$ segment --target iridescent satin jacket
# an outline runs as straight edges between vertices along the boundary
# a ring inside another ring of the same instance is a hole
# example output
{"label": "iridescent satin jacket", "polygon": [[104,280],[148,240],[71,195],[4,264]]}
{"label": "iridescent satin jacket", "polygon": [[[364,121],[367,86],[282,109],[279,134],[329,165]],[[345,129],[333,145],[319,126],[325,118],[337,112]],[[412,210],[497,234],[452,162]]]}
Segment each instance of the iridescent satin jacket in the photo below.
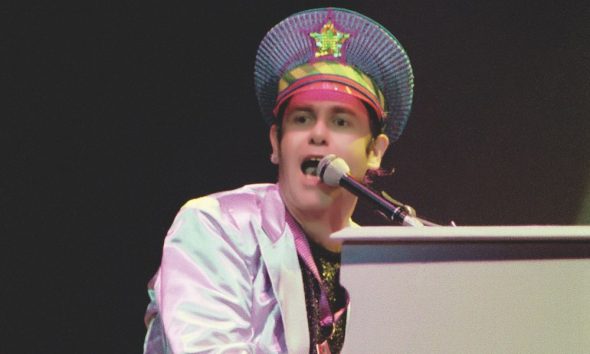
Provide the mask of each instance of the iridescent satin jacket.
{"label": "iridescent satin jacket", "polygon": [[279,194],[278,185],[270,184],[247,185],[234,191],[222,192],[190,201],[181,208],[165,239],[161,266],[150,283],[149,290],[151,301],[146,314],[147,333],[143,353],[155,354],[170,353],[309,353],[309,336],[301,271],[292,232],[285,222],[285,207]]}

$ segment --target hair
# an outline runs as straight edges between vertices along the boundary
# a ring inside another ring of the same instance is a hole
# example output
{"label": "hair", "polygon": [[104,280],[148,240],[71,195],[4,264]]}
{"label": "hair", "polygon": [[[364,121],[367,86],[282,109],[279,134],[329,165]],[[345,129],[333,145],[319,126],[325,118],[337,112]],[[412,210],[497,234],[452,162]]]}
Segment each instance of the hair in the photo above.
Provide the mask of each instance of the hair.
{"label": "hair", "polygon": [[375,138],[379,135],[385,132],[384,131],[385,126],[383,120],[379,119],[377,114],[373,108],[367,103],[363,101],[363,103],[367,110],[369,115],[369,121],[371,133],[373,138]]}
{"label": "hair", "polygon": [[[371,106],[365,102],[363,102],[369,114],[370,130],[371,130],[372,138],[370,142],[367,146],[367,155],[373,147],[373,145],[377,136],[385,133],[385,126],[384,121],[379,119],[377,114]],[[380,167],[376,169],[368,169],[363,179],[363,183],[368,185],[372,183],[380,177],[388,176],[393,173]]]}

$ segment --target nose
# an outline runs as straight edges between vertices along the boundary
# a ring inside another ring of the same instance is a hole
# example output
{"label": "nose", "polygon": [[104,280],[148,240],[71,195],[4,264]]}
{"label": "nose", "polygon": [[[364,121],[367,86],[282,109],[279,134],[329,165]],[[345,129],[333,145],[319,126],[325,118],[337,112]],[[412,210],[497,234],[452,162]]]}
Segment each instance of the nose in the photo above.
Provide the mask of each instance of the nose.
{"label": "nose", "polygon": [[328,135],[328,128],[325,123],[323,119],[318,119],[312,128],[310,134],[310,139],[309,143],[312,145],[327,145],[328,141],[327,139]]}

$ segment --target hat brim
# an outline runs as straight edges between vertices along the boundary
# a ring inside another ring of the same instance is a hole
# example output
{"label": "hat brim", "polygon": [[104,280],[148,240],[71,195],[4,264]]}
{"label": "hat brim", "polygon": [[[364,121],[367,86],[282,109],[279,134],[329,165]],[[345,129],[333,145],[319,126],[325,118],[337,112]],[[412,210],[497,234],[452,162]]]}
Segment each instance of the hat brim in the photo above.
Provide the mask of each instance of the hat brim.
{"label": "hat brim", "polygon": [[414,79],[408,56],[395,37],[381,25],[365,16],[350,10],[331,8],[322,8],[297,13],[280,22],[267,33],[260,45],[257,53],[254,72],[256,93],[263,117],[271,125],[274,121],[274,109],[277,104],[277,85],[282,76],[290,70],[303,64],[318,60],[315,56],[315,43],[309,34],[320,30],[329,18],[340,30],[350,34],[342,49],[344,55],[340,59],[343,63],[354,67],[371,77],[385,97],[384,118],[384,130],[392,142],[398,139],[406,125],[411,109]]}

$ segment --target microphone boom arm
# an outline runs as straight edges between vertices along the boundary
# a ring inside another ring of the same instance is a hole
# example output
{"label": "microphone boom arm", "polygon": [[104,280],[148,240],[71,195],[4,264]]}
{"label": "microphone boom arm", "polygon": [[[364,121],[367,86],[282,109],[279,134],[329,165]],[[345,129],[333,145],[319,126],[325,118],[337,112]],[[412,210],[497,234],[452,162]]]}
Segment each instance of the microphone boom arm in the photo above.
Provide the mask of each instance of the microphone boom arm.
{"label": "microphone boom arm", "polygon": [[341,186],[357,196],[366,200],[374,204],[377,208],[387,219],[398,222],[405,226],[412,226],[419,227],[424,225],[418,218],[414,217],[405,211],[403,207],[399,207],[382,197],[365,185],[357,181],[349,175],[350,169],[344,160],[334,155],[326,155],[319,163],[317,169],[317,175],[321,178],[322,182],[332,186]]}

